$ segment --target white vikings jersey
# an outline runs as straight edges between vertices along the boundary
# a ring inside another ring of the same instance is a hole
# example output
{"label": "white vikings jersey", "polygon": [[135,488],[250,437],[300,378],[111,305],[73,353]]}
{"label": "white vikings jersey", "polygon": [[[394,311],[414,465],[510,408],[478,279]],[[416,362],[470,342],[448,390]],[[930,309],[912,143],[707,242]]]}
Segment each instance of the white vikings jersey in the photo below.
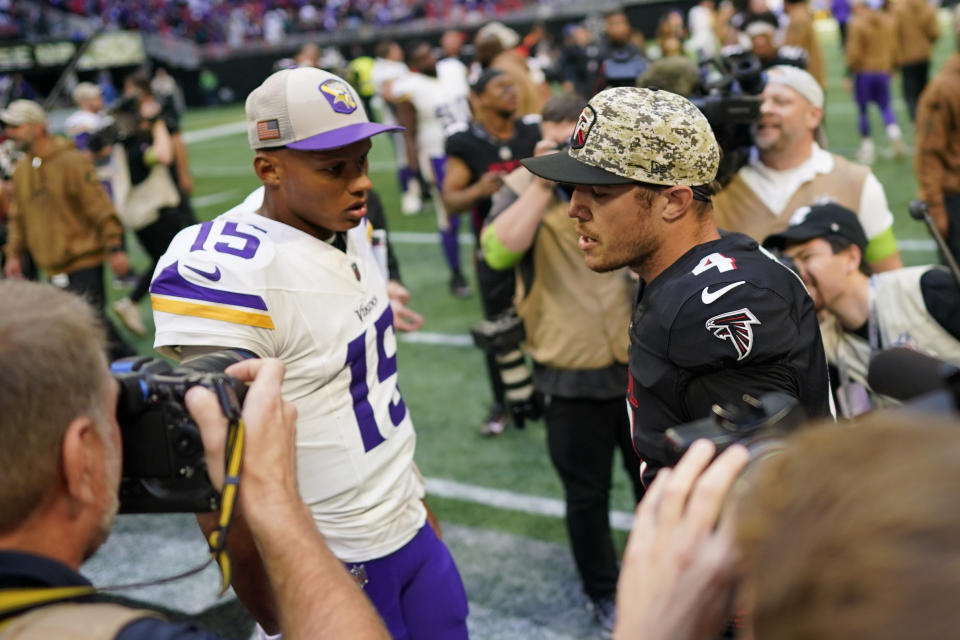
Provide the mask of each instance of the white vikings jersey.
{"label": "white vikings jersey", "polygon": [[206,345],[247,349],[261,357],[278,357],[287,365],[282,394],[298,408],[297,459],[300,492],[333,552],[344,562],[360,562],[385,556],[406,544],[424,524],[423,483],[413,461],[416,434],[397,385],[396,340],[385,285],[368,241],[366,222],[348,232],[346,252],[296,229],[256,214],[263,198],[253,194],[243,203],[212,221],[181,230],[159,262],[150,289],[157,331],[155,345],[162,353],[176,356],[177,346]]}
{"label": "white vikings jersey", "polygon": [[392,87],[395,100],[410,100],[417,112],[417,142],[421,153],[433,158],[444,157],[445,130],[453,125],[469,122],[471,118],[470,108],[468,103],[466,85],[455,82],[447,83],[439,79],[419,73],[411,73],[396,80]]}

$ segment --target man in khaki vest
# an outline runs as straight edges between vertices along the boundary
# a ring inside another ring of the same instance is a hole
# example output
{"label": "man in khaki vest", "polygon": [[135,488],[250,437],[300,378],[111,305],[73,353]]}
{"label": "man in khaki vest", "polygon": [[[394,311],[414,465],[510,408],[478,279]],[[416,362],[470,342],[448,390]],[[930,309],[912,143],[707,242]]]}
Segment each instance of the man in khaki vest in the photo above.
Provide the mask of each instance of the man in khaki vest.
{"label": "man in khaki vest", "polygon": [[[4,476],[0,488],[0,638],[23,640],[108,640],[215,640],[220,637],[187,624],[166,622],[153,612],[98,602],[96,590],[77,570],[105,542],[117,511],[122,457],[121,431],[117,421],[118,386],[106,366],[104,328],[91,307],[78,296],[49,285],[11,279],[0,281],[0,354],[6,374],[0,392],[0,465]],[[295,469],[295,409],[279,395],[285,367],[276,359],[246,360],[228,368],[229,374],[251,383],[243,408],[246,443],[238,502],[245,528],[249,528],[261,552],[283,631],[291,638],[387,638],[386,631],[363,592],[326,545],[298,492]],[[223,487],[227,425],[214,394],[204,389],[191,389],[185,401],[203,436],[207,469],[214,487]],[[137,437],[127,430],[122,437]]]}
{"label": "man in khaki vest", "polygon": [[[566,500],[566,522],[574,559],[597,623],[608,631],[612,630],[619,555],[615,552],[609,525],[609,497],[614,453],[619,448],[637,499],[643,494],[639,474],[640,461],[633,450],[627,413],[622,399],[627,371],[628,332],[633,285],[626,270],[595,274],[584,263],[578,244],[578,235],[567,214],[570,194],[555,183],[537,178],[523,167],[507,175],[495,199],[481,239],[485,260],[494,269],[517,269],[516,307],[526,330],[525,350],[535,362],[534,384],[545,400],[544,413],[550,457],[562,481]],[[553,153],[570,139],[585,103],[576,94],[560,94],[544,104],[542,126],[543,138],[537,146],[537,155]]]}
{"label": "man in khaki vest", "polygon": [[902,267],[892,227],[893,220],[882,185],[869,169],[823,149],[815,142],[815,133],[823,120],[823,91],[810,73],[795,67],[779,66],[768,70],[768,83],[762,95],[761,119],[753,125],[754,145],[748,163],[740,169],[723,191],[713,197],[715,219],[719,227],[749,235],[758,241],[787,227],[792,213],[800,207],[828,201],[836,202],[856,212],[869,240],[865,257],[875,272]]}
{"label": "man in khaki vest", "polygon": [[843,207],[830,203],[801,208],[796,214],[797,224],[767,238],[764,243],[766,247],[782,251],[793,259],[818,311],[830,312],[821,323],[821,332],[828,361],[836,370],[838,406],[845,417],[852,417],[864,412],[877,402],[866,383],[870,357],[879,350],[900,346],[910,347],[935,357],[960,364],[960,290],[951,273],[944,267],[922,266],[897,269],[874,275],[863,259],[866,237],[854,213]]}

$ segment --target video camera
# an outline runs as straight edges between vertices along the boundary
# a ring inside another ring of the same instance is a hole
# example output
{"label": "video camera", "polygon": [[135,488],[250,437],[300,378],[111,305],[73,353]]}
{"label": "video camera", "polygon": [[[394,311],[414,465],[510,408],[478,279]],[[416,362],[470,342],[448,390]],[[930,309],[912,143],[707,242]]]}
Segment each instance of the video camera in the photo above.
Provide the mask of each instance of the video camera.
{"label": "video camera", "polygon": [[710,416],[668,429],[665,434],[668,452],[673,458],[672,462],[677,462],[693,442],[702,438],[707,439],[714,443],[718,454],[733,444],[742,444],[748,449],[752,461],[782,448],[782,437],[806,422],[806,414],[796,398],[781,392],[769,392],[757,399],[745,393],[742,404],[724,406],[714,405]]}
{"label": "video camera", "polygon": [[700,63],[700,82],[689,99],[706,117],[723,152],[717,179],[722,185],[726,185],[740,168],[747,162],[752,141],[749,125],[760,118],[761,95],[767,82],[759,58],[753,53],[738,46],[723,47],[719,56],[702,59]]}
{"label": "video camera", "polygon": [[110,121],[107,125],[90,133],[88,140],[88,148],[95,154],[115,144],[123,142],[133,135],[136,131],[140,120],[140,103],[138,98],[133,96],[124,98],[114,107],[109,111]]}
{"label": "video camera", "polygon": [[197,358],[175,368],[157,358],[133,357],[117,360],[111,364],[111,371],[120,388],[116,416],[121,429],[123,474],[120,485],[120,513],[184,513],[213,511],[220,507],[220,495],[212,486],[207,475],[201,435],[184,404],[185,392],[197,385],[210,389],[218,398],[225,414],[239,411],[246,393],[246,385],[222,372],[226,367],[251,356],[238,350],[224,350]]}

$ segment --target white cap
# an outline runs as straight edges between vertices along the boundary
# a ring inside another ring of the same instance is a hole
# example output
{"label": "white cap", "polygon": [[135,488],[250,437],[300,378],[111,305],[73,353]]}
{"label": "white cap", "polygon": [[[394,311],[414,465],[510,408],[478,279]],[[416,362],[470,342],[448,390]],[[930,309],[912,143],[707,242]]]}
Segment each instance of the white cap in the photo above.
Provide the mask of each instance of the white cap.
{"label": "white cap", "polygon": [[824,102],[824,95],[823,90],[812,75],[799,67],[788,65],[777,65],[766,70],[767,84],[778,84],[786,86],[798,92],[812,105],[819,108],[823,108]]}
{"label": "white cap", "polygon": [[46,122],[46,117],[45,112],[41,105],[33,101],[25,99],[19,99],[11,102],[6,109],[0,111],[0,119],[5,125],[14,127],[26,124],[42,124]]}
{"label": "white cap", "polygon": [[347,81],[334,74],[312,67],[279,70],[270,76],[248,96],[245,107],[250,147],[256,149],[284,146],[301,150],[324,150],[346,146],[383,132],[402,129],[402,127],[381,125],[369,121],[359,97]]}

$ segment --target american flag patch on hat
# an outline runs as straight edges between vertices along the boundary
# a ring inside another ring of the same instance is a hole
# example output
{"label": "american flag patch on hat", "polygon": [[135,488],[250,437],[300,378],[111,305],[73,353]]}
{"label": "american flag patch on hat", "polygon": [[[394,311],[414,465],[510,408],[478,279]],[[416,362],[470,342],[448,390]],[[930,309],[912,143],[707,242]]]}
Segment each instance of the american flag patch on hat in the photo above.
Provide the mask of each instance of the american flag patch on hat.
{"label": "american flag patch on hat", "polygon": [[262,141],[265,140],[276,139],[280,138],[279,124],[277,119],[257,121],[257,131],[258,139]]}

